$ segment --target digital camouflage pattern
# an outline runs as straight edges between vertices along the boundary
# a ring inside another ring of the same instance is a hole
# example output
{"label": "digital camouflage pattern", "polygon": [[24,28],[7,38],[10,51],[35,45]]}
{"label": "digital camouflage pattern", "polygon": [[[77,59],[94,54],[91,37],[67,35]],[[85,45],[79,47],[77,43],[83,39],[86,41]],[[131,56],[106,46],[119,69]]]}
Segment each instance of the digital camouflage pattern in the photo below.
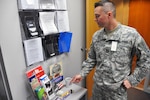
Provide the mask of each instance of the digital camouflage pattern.
{"label": "digital camouflage pattern", "polygon": [[[150,53],[149,49],[144,40],[138,32],[134,28],[120,24],[112,31],[106,31],[103,27],[102,29],[97,31],[93,36],[92,42],[88,56],[87,60],[84,61],[82,67],[83,67],[80,74],[84,77],[95,67],[96,67],[95,73],[93,78],[94,80],[94,84],[98,85],[99,86],[105,86],[113,90],[119,89],[124,79],[128,79],[133,87],[134,86],[136,85],[145,77],[146,73],[150,68]],[[131,73],[132,60],[135,55],[137,56],[136,68],[132,74]],[[115,42],[117,47],[116,46],[116,50],[111,50],[113,45],[112,42]],[[96,100],[98,99],[93,99]]]}
{"label": "digital camouflage pattern", "polygon": [[110,87],[104,86],[106,85],[100,86],[99,86],[96,84],[94,84],[93,91],[93,95],[91,99],[92,100],[127,100],[127,93],[125,87],[122,85],[118,88],[114,90],[109,88]]}

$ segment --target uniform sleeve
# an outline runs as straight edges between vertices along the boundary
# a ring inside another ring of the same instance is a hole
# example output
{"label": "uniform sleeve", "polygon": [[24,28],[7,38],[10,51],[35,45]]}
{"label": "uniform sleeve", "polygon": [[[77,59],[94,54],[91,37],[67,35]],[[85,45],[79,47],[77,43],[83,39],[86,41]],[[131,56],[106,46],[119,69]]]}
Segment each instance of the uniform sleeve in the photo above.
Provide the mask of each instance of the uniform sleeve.
{"label": "uniform sleeve", "polygon": [[137,34],[135,41],[134,46],[133,48],[135,52],[134,52],[137,58],[136,65],[134,72],[129,76],[127,78],[130,82],[132,86],[134,86],[138,85],[139,81],[140,82],[145,78],[146,74],[150,69],[150,51],[146,43],[142,37],[139,35],[141,34]]}
{"label": "uniform sleeve", "polygon": [[82,77],[86,77],[89,72],[95,67],[96,63],[96,56],[93,43],[92,43],[90,47],[90,50],[89,50],[87,59],[82,63],[82,69],[80,73],[80,74]]}

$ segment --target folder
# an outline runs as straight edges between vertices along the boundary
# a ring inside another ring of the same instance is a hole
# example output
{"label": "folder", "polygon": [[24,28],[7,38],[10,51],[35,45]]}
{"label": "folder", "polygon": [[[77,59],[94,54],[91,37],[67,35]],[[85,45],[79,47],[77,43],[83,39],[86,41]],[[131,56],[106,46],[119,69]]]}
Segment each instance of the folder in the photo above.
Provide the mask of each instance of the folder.
{"label": "folder", "polygon": [[72,38],[72,33],[70,32],[61,32],[59,36],[58,44],[59,46],[59,53],[69,52],[70,50],[70,46]]}

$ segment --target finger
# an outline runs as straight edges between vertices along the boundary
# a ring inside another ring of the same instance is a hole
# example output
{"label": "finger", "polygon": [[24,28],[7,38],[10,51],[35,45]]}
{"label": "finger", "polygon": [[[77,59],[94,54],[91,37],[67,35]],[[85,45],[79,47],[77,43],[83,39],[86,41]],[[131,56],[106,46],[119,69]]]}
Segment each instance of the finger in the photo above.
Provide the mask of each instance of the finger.
{"label": "finger", "polygon": [[128,82],[127,87],[128,90],[131,86]]}
{"label": "finger", "polygon": [[74,83],[76,79],[74,76],[71,80],[72,83]]}
{"label": "finger", "polygon": [[124,81],[124,85],[127,89],[131,87],[131,85],[128,81]]}

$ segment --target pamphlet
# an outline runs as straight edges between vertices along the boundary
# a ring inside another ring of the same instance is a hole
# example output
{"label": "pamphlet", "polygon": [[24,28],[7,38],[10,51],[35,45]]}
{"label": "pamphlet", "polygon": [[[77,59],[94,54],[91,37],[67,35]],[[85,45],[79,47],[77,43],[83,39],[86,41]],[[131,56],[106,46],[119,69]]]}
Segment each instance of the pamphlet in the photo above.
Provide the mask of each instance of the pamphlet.
{"label": "pamphlet", "polygon": [[51,80],[53,80],[56,84],[63,80],[63,73],[62,66],[62,62],[60,62],[55,64],[54,64],[50,66],[50,76]]}

